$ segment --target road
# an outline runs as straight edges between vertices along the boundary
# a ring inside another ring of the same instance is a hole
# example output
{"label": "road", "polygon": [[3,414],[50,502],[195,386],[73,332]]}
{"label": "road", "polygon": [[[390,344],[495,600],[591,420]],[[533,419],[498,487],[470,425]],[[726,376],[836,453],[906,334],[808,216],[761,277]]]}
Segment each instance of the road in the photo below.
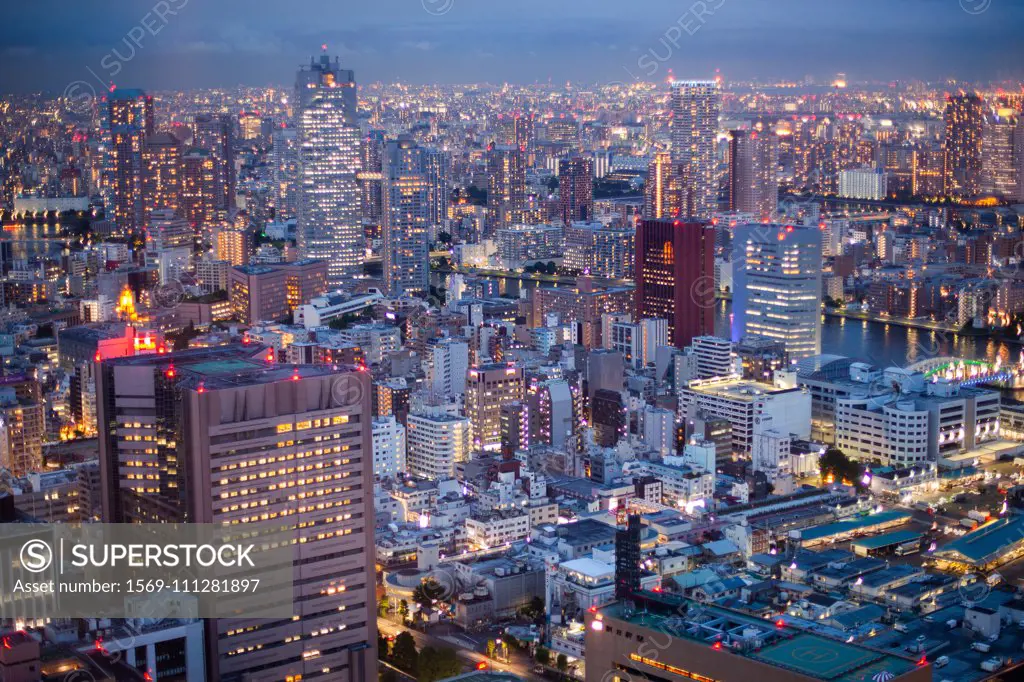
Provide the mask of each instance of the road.
{"label": "road", "polygon": [[[532,670],[534,664],[524,655],[513,652],[513,661],[507,664],[490,659],[483,653],[469,647],[464,643],[472,640],[456,635],[449,636],[453,641],[445,639],[414,629],[404,627],[378,617],[378,630],[386,636],[397,636],[400,632],[407,631],[412,635],[419,649],[428,646],[454,649],[458,658],[464,665],[467,671],[476,669],[481,662],[486,662],[490,670],[513,673],[527,680],[543,682],[546,678],[535,675]],[[465,642],[459,645],[455,642]]]}
{"label": "road", "polygon": [[956,333],[960,330],[957,325],[947,322],[938,322],[929,320],[913,319],[891,316],[884,316],[867,312],[825,308],[823,313],[827,316],[846,318],[853,320],[866,321],[932,331],[951,333]]}

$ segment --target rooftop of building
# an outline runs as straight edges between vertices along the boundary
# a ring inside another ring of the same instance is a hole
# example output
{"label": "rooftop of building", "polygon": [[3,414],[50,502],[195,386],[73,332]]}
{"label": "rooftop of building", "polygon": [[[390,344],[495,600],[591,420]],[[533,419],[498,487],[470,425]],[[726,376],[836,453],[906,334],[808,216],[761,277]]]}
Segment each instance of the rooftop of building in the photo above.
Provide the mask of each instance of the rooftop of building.
{"label": "rooftop of building", "polygon": [[1012,549],[1024,543],[1024,515],[1014,513],[991,521],[945,545],[934,553],[934,557],[976,565],[983,565],[993,561]]}
{"label": "rooftop of building", "polygon": [[282,381],[335,375],[356,369],[347,367],[344,371],[329,365],[293,365],[268,363],[264,359],[268,348],[262,345],[237,343],[218,347],[185,350],[164,354],[150,354],[107,360],[105,364],[119,366],[162,366],[180,376],[182,381],[194,388],[201,386],[205,390],[271,383]]}
{"label": "rooftop of building", "polygon": [[905,522],[912,518],[909,512],[897,510],[887,510],[852,519],[811,527],[800,531],[802,541],[816,540],[846,533],[855,532],[868,529],[881,524]]}
{"label": "rooftop of building", "polygon": [[782,625],[723,608],[695,602],[682,597],[643,592],[637,604],[631,608],[626,602],[618,602],[599,610],[595,617],[614,618],[626,623],[659,631],[674,637],[706,644],[711,652],[716,649],[736,655],[747,657],[765,664],[820,680],[851,682],[870,682],[875,675],[886,671],[897,677],[916,668],[915,659],[802,631],[789,624]]}
{"label": "rooftop of building", "polygon": [[861,548],[867,551],[876,550],[891,546],[919,540],[924,535],[920,532],[909,530],[899,530],[867,538],[858,539],[853,542],[851,546]]}
{"label": "rooftop of building", "polygon": [[735,377],[716,378],[693,381],[686,390],[706,395],[713,395],[722,398],[752,402],[762,396],[782,394],[802,391],[802,388],[780,388],[773,385],[756,382]]}

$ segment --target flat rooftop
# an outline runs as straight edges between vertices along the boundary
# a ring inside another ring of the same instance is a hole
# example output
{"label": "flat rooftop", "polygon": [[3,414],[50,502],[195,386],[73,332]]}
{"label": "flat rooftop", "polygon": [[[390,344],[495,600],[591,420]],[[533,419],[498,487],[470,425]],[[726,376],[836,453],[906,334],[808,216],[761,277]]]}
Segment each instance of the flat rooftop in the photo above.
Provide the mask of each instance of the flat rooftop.
{"label": "flat rooftop", "polygon": [[778,388],[773,385],[735,378],[717,378],[691,382],[687,390],[706,395],[711,395],[727,399],[751,402],[766,395],[775,395],[793,392],[800,392],[804,389],[798,387],[794,388]]}
{"label": "flat rooftop", "polygon": [[934,553],[935,557],[972,564],[983,565],[998,559],[1001,555],[1024,543],[1024,515],[1014,514],[988,522],[977,529],[945,545]]}
{"label": "flat rooftop", "polygon": [[[916,663],[912,659],[798,630],[791,625],[779,628],[772,622],[726,609],[667,595],[646,599],[648,593],[644,593],[647,609],[640,603],[628,612],[624,603],[615,603],[599,610],[599,614],[677,637],[707,644],[710,649],[718,640],[723,642],[725,651],[820,680],[848,682],[872,682],[872,677],[885,670],[897,677],[916,668]],[[662,612],[652,612],[659,605],[665,608]]]}
{"label": "flat rooftop", "polygon": [[867,550],[875,550],[887,547],[893,545],[897,545],[917,540],[924,536],[922,533],[909,530],[902,530],[881,534],[873,537],[860,539],[853,541],[852,545]]}
{"label": "flat rooftop", "polygon": [[811,541],[860,530],[867,530],[875,526],[890,523],[904,523],[910,520],[911,513],[897,510],[888,510],[853,519],[811,527],[801,531],[801,540],[806,541]]}

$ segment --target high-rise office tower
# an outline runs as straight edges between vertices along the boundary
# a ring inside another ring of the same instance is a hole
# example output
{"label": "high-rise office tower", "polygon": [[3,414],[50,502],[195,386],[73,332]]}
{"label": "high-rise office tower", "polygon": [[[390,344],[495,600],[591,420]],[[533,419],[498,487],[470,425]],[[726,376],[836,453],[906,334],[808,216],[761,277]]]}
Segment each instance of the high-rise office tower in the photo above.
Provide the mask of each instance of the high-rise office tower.
{"label": "high-rise office tower", "polygon": [[778,188],[777,168],[778,164],[778,151],[777,138],[772,131],[753,131],[735,130],[730,132],[729,153],[729,210],[754,214],[761,219],[772,219],[777,211]]}
{"label": "high-rise office tower", "polygon": [[362,160],[362,169],[358,175],[361,191],[362,218],[373,225],[382,225],[382,154],[385,143],[385,132],[380,130],[371,130],[362,139],[360,149]]}
{"label": "high-rise office tower", "polygon": [[647,177],[644,188],[645,199],[643,217],[653,219],[678,217],[680,210],[680,177],[677,169],[672,162],[672,158],[670,152],[657,152],[648,167]]}
{"label": "high-rise office tower", "polygon": [[944,191],[948,196],[961,197],[970,197],[980,192],[980,179],[982,167],[982,145],[984,125],[984,101],[976,94],[958,94],[948,98],[944,114],[945,130]]}
{"label": "high-rise office tower", "polygon": [[113,220],[122,231],[135,231],[144,225],[143,179],[144,175],[143,151],[146,140],[154,134],[152,97],[137,89],[114,90],[108,97],[108,106],[110,137],[110,160],[113,189]]}
{"label": "high-rise office tower", "polygon": [[514,116],[513,131],[513,139],[510,141],[521,150],[528,153],[534,149],[535,143],[535,122],[533,113],[518,113]]}
{"label": "high-rise office tower", "polygon": [[561,114],[557,117],[553,118],[546,123],[546,138],[549,142],[568,146],[571,150],[580,148],[580,134],[578,122],[574,118]]}
{"label": "high-rise office tower", "polygon": [[171,133],[161,132],[155,134],[147,139],[143,148],[143,185],[144,219],[148,226],[152,212],[167,210],[176,212],[180,210],[182,146],[179,140]]}
{"label": "high-rise office tower", "polygon": [[192,149],[181,158],[181,181],[180,208],[182,216],[194,227],[201,230],[208,228],[217,222],[218,215],[217,202],[220,196],[216,176],[216,161],[206,149]]}
{"label": "high-rise office tower", "polygon": [[275,128],[272,134],[272,154],[275,206],[275,218],[280,219],[295,216],[297,208],[298,152],[297,130],[293,128]]}
{"label": "high-rise office tower", "polygon": [[434,148],[424,148],[428,190],[428,225],[433,226],[440,225],[443,220],[447,218],[450,198],[449,185],[449,180],[451,164],[451,155],[445,150]]}
{"label": "high-rise office tower", "polygon": [[387,142],[382,155],[383,239],[383,273],[387,292],[396,296],[406,292],[423,292],[428,291],[429,263],[427,226],[429,196],[425,151],[410,137],[405,136]]}
{"label": "high-rise office tower", "polygon": [[356,107],[356,85],[353,71],[341,69],[337,58],[332,62],[326,54],[298,72],[295,98],[299,151],[299,167],[297,240],[300,252],[306,257],[328,261],[331,284],[336,284],[361,271],[364,257],[360,202],[361,195],[357,173],[361,170],[360,141]]}
{"label": "high-rise office tower", "polygon": [[487,222],[487,231],[492,234],[494,229],[520,221],[526,202],[526,188],[525,161],[523,152],[517,147],[509,145],[491,145],[487,152],[486,168],[488,181],[487,207],[489,214]]}
{"label": "high-rise office tower", "polygon": [[671,85],[671,120],[672,164],[679,167],[682,178],[682,198],[681,215],[708,219],[717,209],[717,160],[715,152],[720,106],[720,88],[715,80],[692,80],[688,81],[673,81]]}
{"label": "high-rise office tower", "polygon": [[558,176],[561,216],[563,223],[567,225],[577,221],[590,221],[593,216],[593,163],[592,158],[577,156],[559,161],[559,172]]}
{"label": "high-rise office tower", "polygon": [[668,320],[670,343],[678,348],[685,348],[694,337],[714,334],[714,262],[715,228],[708,223],[666,219],[643,219],[638,227],[636,238],[636,313],[638,318],[660,318]]}
{"label": "high-rise office tower", "polygon": [[234,122],[230,114],[200,114],[195,117],[194,126],[194,146],[208,151],[213,162],[215,187],[214,206],[217,211],[225,215],[235,206],[235,197],[236,177],[234,155]]}
{"label": "high-rise office tower", "polygon": [[746,337],[759,337],[782,342],[791,359],[800,359],[821,353],[821,231],[815,226],[749,224],[737,227],[734,233],[734,287],[732,339],[735,343]]}
{"label": "high-rise office tower", "polygon": [[1012,200],[1016,197],[1017,183],[1017,159],[1015,158],[1014,139],[1019,128],[1020,118],[1012,109],[1004,109],[987,113],[983,135],[981,191]]}
{"label": "high-rise office tower", "polygon": [[1013,136],[1013,162],[1016,181],[1013,200],[1017,202],[1024,202],[1024,116],[1018,116]]}
{"label": "high-rise office tower", "polygon": [[523,400],[525,392],[524,372],[522,367],[500,363],[496,363],[473,367],[469,370],[464,400],[466,416],[470,419],[474,446],[477,450],[495,450],[500,448],[501,418],[501,406],[507,403]]}
{"label": "high-rise office tower", "polygon": [[279,620],[207,620],[207,679],[227,682],[314,679],[360,682],[376,678],[373,527],[373,481],[369,375],[355,370],[336,370],[327,365],[278,366],[254,358],[264,358],[268,348],[237,345],[112,360],[99,365],[97,380],[103,519],[109,522],[249,523],[272,519],[296,528],[294,618]]}

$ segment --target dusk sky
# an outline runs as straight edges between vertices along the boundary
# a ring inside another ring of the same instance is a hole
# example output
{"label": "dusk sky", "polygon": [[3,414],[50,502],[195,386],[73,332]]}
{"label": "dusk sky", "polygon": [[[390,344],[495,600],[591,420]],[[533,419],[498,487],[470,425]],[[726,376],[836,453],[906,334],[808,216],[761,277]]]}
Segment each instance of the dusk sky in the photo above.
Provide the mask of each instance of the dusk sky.
{"label": "dusk sky", "polygon": [[[994,80],[1020,76],[1024,59],[1024,3],[1017,0],[867,0],[838,2],[825,0],[704,0],[705,17],[695,17],[692,0],[515,0],[376,0],[372,2],[291,0],[167,0],[163,2],[120,0],[38,0],[5,3],[0,29],[0,90],[59,90],[79,79],[113,80],[118,86],[152,89],[292,83],[296,67],[325,42],[363,82],[403,80],[413,83],[530,82],[547,79],[598,82],[665,79],[669,67],[679,77],[707,77],[718,67],[726,78],[813,76],[824,81],[840,70],[852,80],[956,78]],[[133,31],[141,48],[126,39]]]}

